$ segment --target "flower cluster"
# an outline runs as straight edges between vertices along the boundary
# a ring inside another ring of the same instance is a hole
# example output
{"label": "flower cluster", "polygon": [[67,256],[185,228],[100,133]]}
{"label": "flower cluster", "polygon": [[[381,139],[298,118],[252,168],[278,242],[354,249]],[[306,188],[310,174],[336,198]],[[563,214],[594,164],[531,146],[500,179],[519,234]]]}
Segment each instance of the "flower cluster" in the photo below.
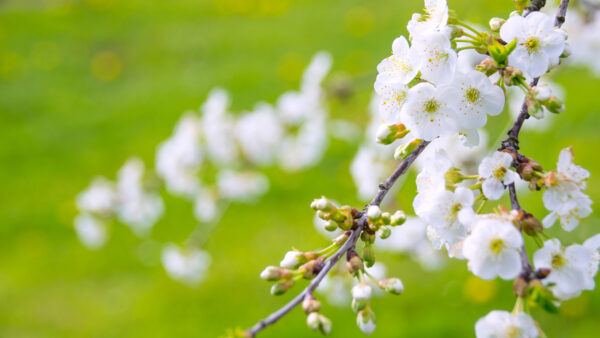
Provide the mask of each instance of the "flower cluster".
{"label": "flower cluster", "polygon": [[[171,136],[157,146],[154,170],[145,171],[143,162],[138,158],[129,159],[119,172],[117,183],[101,177],[94,180],[89,187],[77,196],[77,207],[80,213],[75,220],[75,229],[82,243],[90,249],[97,249],[105,244],[109,232],[108,225],[114,220],[129,226],[137,236],[147,238],[152,228],[164,213],[164,204],[159,192],[163,186],[172,195],[191,201],[194,205],[194,216],[201,223],[216,222],[219,216],[231,201],[252,202],[269,190],[269,181],[260,169],[276,165],[288,171],[296,171],[312,166],[321,159],[327,144],[327,111],[324,104],[324,92],[322,81],[329,71],[332,62],[329,54],[322,52],[316,54],[304,73],[300,90],[283,93],[274,106],[260,101],[251,112],[244,112],[238,115],[231,113],[229,93],[221,89],[212,90],[199,112],[193,111],[185,112],[177,123]],[[193,233],[182,248],[174,244],[164,244],[162,263],[169,276],[190,285],[199,283],[206,273],[210,258],[209,254],[195,247]]]}
{"label": "flower cluster", "polygon": [[[556,171],[545,171],[539,163],[519,152],[519,132],[527,117],[543,118],[546,112],[557,114],[565,110],[565,104],[548,85],[538,78],[557,66],[571,53],[566,44],[567,32],[559,27],[564,19],[567,2],[563,3],[556,19],[536,9],[536,5],[525,8],[525,2],[516,0],[517,10],[505,18],[491,18],[487,32],[461,21],[449,10],[445,0],[426,0],[424,13],[414,14],[408,24],[409,37],[400,36],[392,42],[392,54],[379,63],[374,86],[379,117],[373,118],[368,133],[377,141],[365,141],[352,164],[351,171],[361,196],[377,193],[376,199],[362,211],[346,206],[339,207],[324,197],[311,204],[326,231],[345,231],[331,246],[316,252],[290,251],[280,265],[290,271],[270,267],[287,290],[295,278],[312,278],[345,254],[347,271],[357,279],[352,289],[352,309],[358,313],[357,324],[362,331],[369,334],[375,329],[375,318],[370,301],[374,285],[397,295],[405,289],[400,279],[376,279],[365,269],[375,264],[374,243],[378,234],[381,239],[400,237],[415,238],[416,244],[426,236],[437,250],[445,248],[449,257],[466,260],[466,267],[477,277],[486,280],[497,278],[512,280],[516,303],[513,312],[492,311],[475,324],[476,337],[536,337],[545,335],[528,311],[535,306],[554,313],[562,301],[578,296],[583,290],[592,290],[600,261],[600,235],[594,236],[584,242],[563,247],[559,238],[552,238],[544,231],[558,220],[564,230],[572,232],[583,218],[591,214],[591,200],[584,193],[589,172],[574,163],[570,147],[561,151]],[[393,158],[402,160],[398,170],[418,156],[417,193],[413,201],[414,226],[402,225],[407,220],[403,212],[385,213],[380,210],[380,193],[390,190],[388,180],[375,189],[392,157],[389,145],[394,146]],[[486,125],[489,116],[499,115],[505,108],[507,90],[522,92],[523,101],[515,123],[497,151],[487,152],[479,130]],[[527,185],[532,191],[542,191],[542,203],[551,213],[541,221],[520,207],[515,185]],[[476,161],[464,164],[457,154],[456,140],[463,147],[479,147],[469,153]],[[381,248],[403,247],[415,254],[416,248],[405,239],[380,243]],[[499,204],[486,209],[486,202],[500,200],[508,189],[512,209]],[[538,247],[530,261],[525,243],[526,236],[531,237]]]}

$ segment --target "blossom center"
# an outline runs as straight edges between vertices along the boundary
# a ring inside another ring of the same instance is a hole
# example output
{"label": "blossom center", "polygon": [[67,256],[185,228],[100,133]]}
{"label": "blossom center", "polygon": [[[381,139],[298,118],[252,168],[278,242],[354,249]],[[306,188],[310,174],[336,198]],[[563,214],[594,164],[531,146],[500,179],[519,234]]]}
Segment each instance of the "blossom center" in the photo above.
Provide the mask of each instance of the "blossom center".
{"label": "blossom center", "polygon": [[501,180],[503,179],[507,171],[507,170],[505,167],[501,166],[494,170],[493,175],[496,179]]}
{"label": "blossom center", "polygon": [[559,268],[565,265],[568,261],[568,260],[561,255],[559,254],[554,254],[552,257],[552,261],[551,263],[553,267],[558,268]]}
{"label": "blossom center", "polygon": [[466,98],[469,102],[474,103],[478,101],[480,99],[481,95],[480,91],[478,89],[471,87],[466,90],[465,95]]}
{"label": "blossom center", "polygon": [[506,337],[511,338],[515,338],[520,336],[521,330],[517,327],[513,325],[510,325],[506,327],[505,331]]}
{"label": "blossom center", "polygon": [[540,39],[534,36],[532,36],[527,38],[523,44],[527,50],[529,54],[532,54],[540,49],[541,45],[539,40]]}
{"label": "blossom center", "polygon": [[504,241],[500,238],[494,238],[490,243],[490,248],[493,253],[497,255],[501,251],[504,246]]}

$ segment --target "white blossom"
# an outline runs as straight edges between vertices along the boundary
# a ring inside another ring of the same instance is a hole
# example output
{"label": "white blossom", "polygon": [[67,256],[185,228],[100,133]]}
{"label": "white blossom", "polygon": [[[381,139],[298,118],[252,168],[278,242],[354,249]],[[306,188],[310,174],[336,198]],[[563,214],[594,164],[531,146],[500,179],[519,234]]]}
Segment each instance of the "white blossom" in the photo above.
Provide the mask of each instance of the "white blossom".
{"label": "white blossom", "polygon": [[400,114],[402,107],[406,100],[408,89],[408,87],[400,82],[391,82],[383,80],[378,76],[374,86],[376,92],[381,98],[379,108],[380,115],[383,122],[387,124],[394,124],[400,122]]}
{"label": "white blossom", "polygon": [[502,112],[505,100],[503,90],[498,86],[494,85],[486,75],[478,71],[472,70],[465,73],[456,73],[454,79],[450,85],[458,90],[458,94],[454,98],[454,105],[457,112],[457,119],[460,126],[467,129],[474,129],[483,127],[487,121],[487,114],[494,116]]}
{"label": "white blossom", "polygon": [[357,320],[357,324],[362,332],[369,335],[373,333],[376,327],[374,320],[374,316],[371,312],[367,314],[364,309],[363,311],[358,312]]}
{"label": "white blossom", "polygon": [[565,148],[560,153],[556,170],[549,173],[545,180],[547,184],[547,188],[543,195],[543,199],[544,205],[551,213],[543,219],[543,223],[545,227],[549,227],[553,225],[558,218],[564,230],[571,231],[577,227],[580,219],[589,216],[592,211],[590,198],[581,191],[586,188],[586,181],[589,176],[589,172],[581,167],[573,163],[573,154],[571,148]]}
{"label": "white blossom", "polygon": [[413,41],[412,48],[416,56],[420,61],[419,69],[421,73],[421,78],[431,82],[437,85],[443,85],[451,82],[455,73],[457,61],[457,54],[451,47],[451,43],[449,39],[445,34],[436,32],[428,32],[417,36]]}
{"label": "white blossom", "polygon": [[266,177],[262,173],[248,171],[238,172],[232,170],[226,169],[219,172],[217,176],[217,184],[219,191],[219,195],[224,198],[236,201],[251,201],[258,197],[262,196],[268,189],[269,183]]}
{"label": "white blossom", "polygon": [[265,103],[259,103],[253,112],[244,115],[238,119],[235,129],[235,134],[244,155],[253,163],[259,165],[267,165],[271,163],[277,155],[283,134],[282,126],[276,115],[275,110],[269,105]]}
{"label": "white blossom", "polygon": [[201,119],[191,112],[184,114],[177,124],[173,135],[168,139],[159,145],[156,155],[155,163],[157,174],[164,179],[168,190],[174,195],[190,197],[194,195],[200,186],[200,181],[198,175],[203,159],[203,154],[201,144]]}
{"label": "white blossom", "polygon": [[76,200],[77,207],[80,211],[105,215],[112,213],[115,206],[117,196],[114,184],[102,177],[95,178],[88,188],[80,193],[77,197]]}
{"label": "white blossom", "polygon": [[415,137],[430,141],[443,134],[447,134],[457,131],[458,127],[455,120],[457,113],[452,103],[457,92],[451,87],[445,87],[437,88],[428,83],[420,83],[410,89],[405,103],[401,111],[401,118],[407,128],[411,130]]}
{"label": "white blossom", "polygon": [[199,189],[194,199],[194,215],[197,220],[201,222],[209,222],[215,219],[218,209],[217,202],[216,198],[212,192],[206,189]]}
{"label": "white blossom", "polygon": [[478,320],[475,325],[476,338],[509,338],[513,337],[528,338],[533,338],[538,337],[539,333],[536,325],[532,318],[528,314],[521,312],[514,314],[504,311],[494,310]]}
{"label": "white blossom", "polygon": [[119,220],[127,225],[138,235],[145,235],[158,220],[162,216],[164,209],[163,201],[158,193],[148,191],[143,187],[144,163],[139,159],[133,158],[128,160],[118,172],[118,196],[117,213]]}
{"label": "white blossom", "polygon": [[504,23],[500,30],[500,37],[508,43],[516,39],[517,45],[513,52],[509,55],[509,64],[520,69],[526,73],[533,77],[538,77],[544,74],[549,68],[552,65],[558,64],[558,60],[564,49],[565,43],[565,36],[554,28],[554,18],[544,13],[538,12],[534,12],[525,17],[517,15],[512,16]]}
{"label": "white blossom", "polygon": [[496,219],[486,218],[482,218],[477,221],[471,234],[465,239],[463,247],[463,253],[468,262],[468,268],[477,276],[486,280],[492,279],[498,276],[506,280],[514,279],[520,273],[521,265],[519,250],[523,243],[523,239],[520,233],[511,222]]}
{"label": "white blossom", "polygon": [[511,155],[505,152],[496,152],[491,156],[485,157],[481,163],[478,170],[480,177],[485,180],[482,184],[482,190],[485,197],[491,200],[498,200],[503,194],[505,189],[504,187],[514,182],[518,178],[518,174],[511,170],[513,159]]}
{"label": "white blossom", "polygon": [[105,244],[107,237],[105,224],[98,218],[89,214],[83,214],[77,215],[74,221],[75,229],[78,237],[82,244],[89,249],[93,250],[101,248]]}
{"label": "white blossom", "polygon": [[567,247],[563,247],[558,239],[547,240],[542,248],[536,251],[533,256],[533,260],[534,264],[537,269],[546,268],[551,270],[550,274],[541,281],[546,285],[549,285],[555,297],[562,300],[567,300],[578,296],[582,290],[591,290],[595,288],[594,277],[598,269],[598,248],[600,245],[596,237],[591,237],[584,245],[574,244]]}
{"label": "white blossom", "polygon": [[183,249],[174,244],[167,244],[162,251],[162,263],[168,275],[173,279],[191,286],[196,285],[205,279],[207,270],[210,264],[211,259],[209,254],[204,251],[195,248],[189,249]]}
{"label": "white blossom", "polygon": [[413,52],[412,52],[406,39],[403,35],[394,40],[392,47],[392,55],[380,62],[377,68],[379,74],[377,78],[379,82],[387,82],[405,85],[412,81],[419,71],[419,67],[418,56]]}
{"label": "white blossom", "polygon": [[410,34],[411,38],[419,37],[421,35],[428,32],[441,32],[449,36],[451,29],[447,26],[448,16],[448,8],[446,0],[424,0],[425,8],[425,15],[414,13],[407,26],[407,28]]}
{"label": "white blossom", "polygon": [[234,163],[238,157],[238,150],[235,142],[234,133],[235,124],[233,119],[228,112],[230,101],[228,94],[224,89],[216,88],[210,92],[207,100],[202,107],[202,130],[207,151],[210,159],[219,165],[228,165]]}

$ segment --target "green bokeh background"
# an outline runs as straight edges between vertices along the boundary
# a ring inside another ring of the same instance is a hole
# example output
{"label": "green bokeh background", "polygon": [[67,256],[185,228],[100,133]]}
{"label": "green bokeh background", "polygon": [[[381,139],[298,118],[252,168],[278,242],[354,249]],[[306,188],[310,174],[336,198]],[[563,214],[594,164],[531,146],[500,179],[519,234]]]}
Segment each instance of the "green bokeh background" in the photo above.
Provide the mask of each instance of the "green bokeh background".
{"label": "green bokeh background", "polygon": [[[232,93],[234,111],[249,109],[259,100],[273,102],[283,91],[296,88],[302,70],[316,51],[327,50],[334,56],[334,71],[367,78],[356,85],[356,94],[344,102],[331,100],[332,115],[359,123],[367,121],[366,108],[377,62],[388,54],[392,40],[404,31],[409,15],[424,6],[417,0],[217,0],[213,1],[73,0],[0,0],[0,239],[0,337],[213,337],[225,333],[226,328],[247,327],[282,305],[293,296],[271,297],[268,284],[257,277],[264,266],[278,262],[291,245],[307,250],[324,246],[327,242],[314,231],[309,201],[321,193],[348,204],[361,205],[349,176],[349,164],[357,145],[333,140],[325,159],[313,169],[291,175],[275,168],[267,171],[272,189],[255,205],[233,204],[205,244],[214,259],[206,282],[193,289],[169,279],[160,265],[140,263],[140,241],[124,226],[113,226],[106,248],[89,252],[77,240],[71,224],[75,214],[74,197],[96,174],[112,177],[127,158],[136,154],[152,165],[156,145],[169,136],[175,123],[185,110],[198,108],[211,88],[219,85]],[[476,301],[479,290],[464,288],[469,276],[464,261],[453,261],[440,273],[426,272],[405,257],[381,255],[391,274],[403,278],[406,294],[379,298],[373,302],[378,322],[375,337],[473,337],[473,323],[492,309],[511,309],[514,302],[509,281],[482,284],[489,294],[483,302]],[[573,144],[577,161],[592,172],[588,192],[593,200],[600,200],[599,160],[600,136],[599,79],[593,78],[586,69],[568,68],[554,78],[567,89],[567,109],[546,134],[523,134],[522,150],[548,168],[554,168],[559,149]],[[595,337],[600,330],[600,292],[595,291],[565,304],[560,315],[548,315],[534,309],[534,316],[551,337]],[[182,242],[195,226],[189,202],[167,197],[167,214],[155,227],[152,237],[161,241]],[[463,19],[482,24],[491,16],[508,16],[513,1],[449,1]],[[263,333],[265,337],[319,336],[306,328],[303,312],[297,310]],[[353,311],[325,305],[322,312],[333,320],[333,337],[360,336]],[[600,231],[597,211],[569,235],[552,228],[549,234],[560,233],[568,244]],[[522,197],[523,207],[539,216],[545,215],[539,192]],[[507,129],[507,113],[489,120],[492,141]],[[405,184],[398,196],[399,206],[409,211],[415,185]]]}

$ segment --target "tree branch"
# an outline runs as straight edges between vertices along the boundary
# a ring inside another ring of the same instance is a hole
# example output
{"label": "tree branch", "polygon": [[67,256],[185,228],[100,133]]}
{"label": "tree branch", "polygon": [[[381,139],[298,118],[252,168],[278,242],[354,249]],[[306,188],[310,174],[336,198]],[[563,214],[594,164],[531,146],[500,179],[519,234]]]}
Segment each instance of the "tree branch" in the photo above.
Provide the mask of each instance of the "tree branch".
{"label": "tree branch", "polygon": [[[520,112],[511,129],[507,132],[508,138],[501,143],[500,151],[505,150],[513,151],[516,156],[513,166],[517,167],[524,156],[519,153],[519,133],[526,119],[530,117],[528,112],[527,97],[523,101]],[[521,276],[527,281],[535,277],[535,272],[530,264],[524,242],[520,249],[520,252],[523,271]],[[555,19],[555,26],[560,28],[564,22],[569,0],[561,0]],[[514,183],[508,185],[508,188],[512,209],[517,210],[523,210],[518,201],[517,195]],[[539,10],[545,5],[545,0],[538,1],[533,0],[526,9],[525,16],[531,12]],[[531,81],[530,87],[536,86],[539,80],[539,76]]]}
{"label": "tree branch", "polygon": [[[333,267],[347,251],[353,248],[367,222],[366,212],[363,212],[359,219],[355,228],[348,239],[337,252],[326,261],[322,269],[305,289],[293,299],[284,306],[256,324],[246,332],[253,337],[259,332],[268,326],[275,323],[303,301],[306,296],[312,294],[324,278]],[[395,183],[399,177],[405,173],[416,159],[427,146],[430,142],[424,141],[402,161],[388,179],[383,183],[379,185],[379,190],[370,203],[365,206],[365,210],[371,205],[375,205],[379,206],[391,188]]]}

